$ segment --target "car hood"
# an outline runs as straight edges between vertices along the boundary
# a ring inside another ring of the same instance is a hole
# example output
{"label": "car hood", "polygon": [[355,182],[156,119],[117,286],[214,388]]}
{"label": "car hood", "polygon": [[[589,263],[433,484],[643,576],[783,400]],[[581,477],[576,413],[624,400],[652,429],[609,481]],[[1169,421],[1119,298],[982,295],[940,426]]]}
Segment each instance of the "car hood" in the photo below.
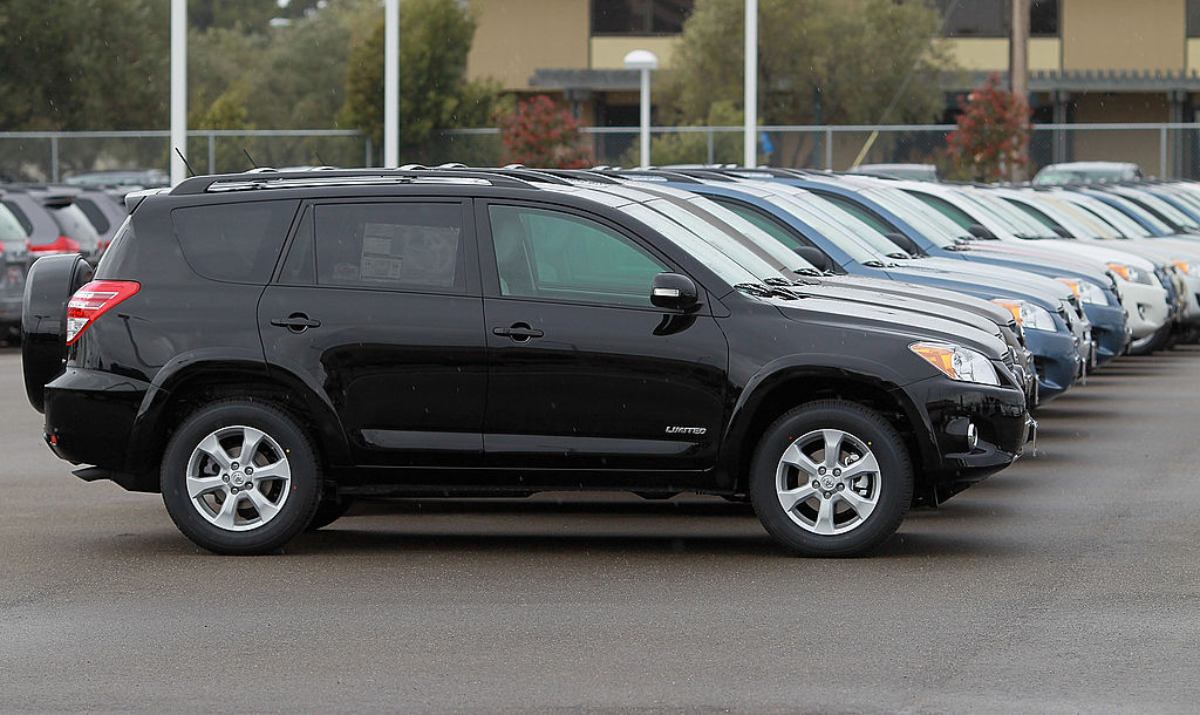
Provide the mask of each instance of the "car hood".
{"label": "car hood", "polygon": [[827,285],[843,286],[869,289],[886,296],[895,295],[913,297],[938,305],[951,306],[974,314],[1000,325],[1007,325],[1013,321],[1009,311],[985,300],[954,291],[890,280],[877,279],[864,276],[849,275],[845,276],[823,277],[816,279]]}
{"label": "car hood", "polygon": [[881,333],[912,341],[925,340],[953,343],[973,349],[994,360],[1001,360],[1008,351],[1008,346],[997,336],[964,324],[924,314],[901,309],[828,298],[808,297],[795,300],[768,298],[786,318],[802,322],[819,322],[839,330]]}
{"label": "car hood", "polygon": [[951,304],[937,303],[920,298],[916,293],[908,294],[897,292],[888,293],[863,286],[829,284],[821,285],[802,284],[793,287],[789,290],[808,296],[848,301],[861,304],[887,308],[892,307],[924,315],[936,317],[963,324],[999,337],[998,325],[1007,325],[1007,321],[1011,319],[1011,314],[995,306],[999,314],[997,318],[987,317],[955,306]]}

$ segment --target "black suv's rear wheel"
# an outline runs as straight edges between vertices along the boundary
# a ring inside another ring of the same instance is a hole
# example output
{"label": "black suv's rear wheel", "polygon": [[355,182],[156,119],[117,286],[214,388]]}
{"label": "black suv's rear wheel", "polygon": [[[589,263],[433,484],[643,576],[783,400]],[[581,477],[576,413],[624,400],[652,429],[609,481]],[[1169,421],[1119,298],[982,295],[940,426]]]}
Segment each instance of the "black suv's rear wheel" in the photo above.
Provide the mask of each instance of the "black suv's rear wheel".
{"label": "black suv's rear wheel", "polygon": [[758,446],[750,469],[750,497],[756,512],[767,531],[786,548],[800,554],[814,556],[853,556],[876,546],[896,531],[912,499],[913,473],[907,450],[895,428],[875,412],[856,403],[829,400],[807,403],[783,415],[768,428]]}
{"label": "black suv's rear wheel", "polygon": [[162,461],[161,485],[164,502],[173,521],[186,536],[203,548],[222,554],[261,554],[278,550],[310,524],[320,500],[322,482],[316,455],[308,437],[293,419],[274,407],[258,402],[228,400],[200,409],[187,418],[171,438]]}

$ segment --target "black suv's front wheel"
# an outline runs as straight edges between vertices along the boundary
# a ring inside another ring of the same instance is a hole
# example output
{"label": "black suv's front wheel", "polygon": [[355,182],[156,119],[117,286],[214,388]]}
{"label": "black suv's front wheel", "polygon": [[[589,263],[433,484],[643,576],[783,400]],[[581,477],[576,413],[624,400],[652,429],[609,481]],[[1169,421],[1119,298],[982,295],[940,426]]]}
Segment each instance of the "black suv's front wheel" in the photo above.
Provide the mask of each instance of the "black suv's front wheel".
{"label": "black suv's front wheel", "polygon": [[191,540],[205,549],[221,554],[261,554],[276,551],[310,525],[320,500],[321,479],[316,454],[308,437],[292,418],[273,406],[251,401],[225,401],[201,408],[188,417],[170,439],[162,463],[161,486],[164,502],[174,523]]}
{"label": "black suv's front wheel", "polygon": [[795,553],[813,556],[853,556],[874,547],[895,532],[907,510],[913,495],[913,473],[907,449],[894,427],[874,411],[852,402],[828,400],[805,404],[783,415],[768,428],[757,448],[750,471],[750,496],[755,510],[765,528],[779,543]]}

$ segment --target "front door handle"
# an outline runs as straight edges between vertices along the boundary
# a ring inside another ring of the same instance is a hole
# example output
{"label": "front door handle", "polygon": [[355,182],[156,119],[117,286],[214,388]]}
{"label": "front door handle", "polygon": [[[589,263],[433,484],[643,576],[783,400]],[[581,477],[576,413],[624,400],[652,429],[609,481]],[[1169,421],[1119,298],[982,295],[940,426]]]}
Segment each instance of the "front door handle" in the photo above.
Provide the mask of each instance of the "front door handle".
{"label": "front door handle", "polygon": [[294,313],[286,318],[277,318],[270,321],[271,325],[278,327],[284,327],[295,333],[300,333],[310,328],[316,328],[321,326],[321,321],[313,319],[303,313]]}
{"label": "front door handle", "polygon": [[540,338],[544,336],[544,332],[539,329],[533,328],[526,323],[518,322],[507,328],[501,327],[494,327],[492,330],[493,334],[497,336],[509,337],[516,342],[525,342],[533,338]]}

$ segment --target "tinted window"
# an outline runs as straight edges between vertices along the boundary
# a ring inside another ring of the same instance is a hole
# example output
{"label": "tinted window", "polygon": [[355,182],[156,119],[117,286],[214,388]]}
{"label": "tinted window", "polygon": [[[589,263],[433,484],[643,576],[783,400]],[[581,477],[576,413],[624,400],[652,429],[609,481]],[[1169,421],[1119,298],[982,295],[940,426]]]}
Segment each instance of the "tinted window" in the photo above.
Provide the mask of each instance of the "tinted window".
{"label": "tinted window", "polygon": [[111,225],[101,209],[97,206],[93,200],[85,198],[77,198],[75,204],[87,217],[98,233],[103,234],[109,230]]}
{"label": "tinted window", "polygon": [[957,224],[961,229],[968,229],[977,222],[969,215],[957,207],[941,198],[920,192],[909,192],[914,196],[923,201]]}
{"label": "tinted window", "polygon": [[315,283],[315,269],[313,212],[311,208],[306,210],[297,228],[296,233],[281,272],[279,281],[284,284],[299,285],[310,285]]}
{"label": "tinted window", "polygon": [[800,241],[786,228],[778,223],[773,217],[766,216],[758,210],[730,200],[714,197],[713,200],[734,212],[787,247],[793,249],[807,244]]}
{"label": "tinted window", "polygon": [[594,221],[558,212],[523,207],[489,206],[489,216],[502,295],[650,307],[650,289],[654,276],[667,268],[627,238]]}
{"label": "tinted window", "polygon": [[175,229],[188,264],[199,274],[210,279],[234,282],[265,283],[270,277],[298,204],[294,201],[261,201],[246,203],[224,203],[176,209],[171,213]]}
{"label": "tinted window", "polygon": [[32,222],[16,202],[10,201],[3,201],[4,207],[8,209],[17,220],[25,232],[26,236],[32,234],[33,228]]}
{"label": "tinted window", "polygon": [[361,203],[315,206],[316,254],[318,283],[322,285],[382,288],[401,290],[466,292],[465,267],[462,233],[462,206],[458,203]]}
{"label": "tinted window", "polygon": [[592,34],[626,34],[630,35],[651,34],[677,34],[681,32],[684,22],[694,6],[694,0],[592,0],[591,11]]}

